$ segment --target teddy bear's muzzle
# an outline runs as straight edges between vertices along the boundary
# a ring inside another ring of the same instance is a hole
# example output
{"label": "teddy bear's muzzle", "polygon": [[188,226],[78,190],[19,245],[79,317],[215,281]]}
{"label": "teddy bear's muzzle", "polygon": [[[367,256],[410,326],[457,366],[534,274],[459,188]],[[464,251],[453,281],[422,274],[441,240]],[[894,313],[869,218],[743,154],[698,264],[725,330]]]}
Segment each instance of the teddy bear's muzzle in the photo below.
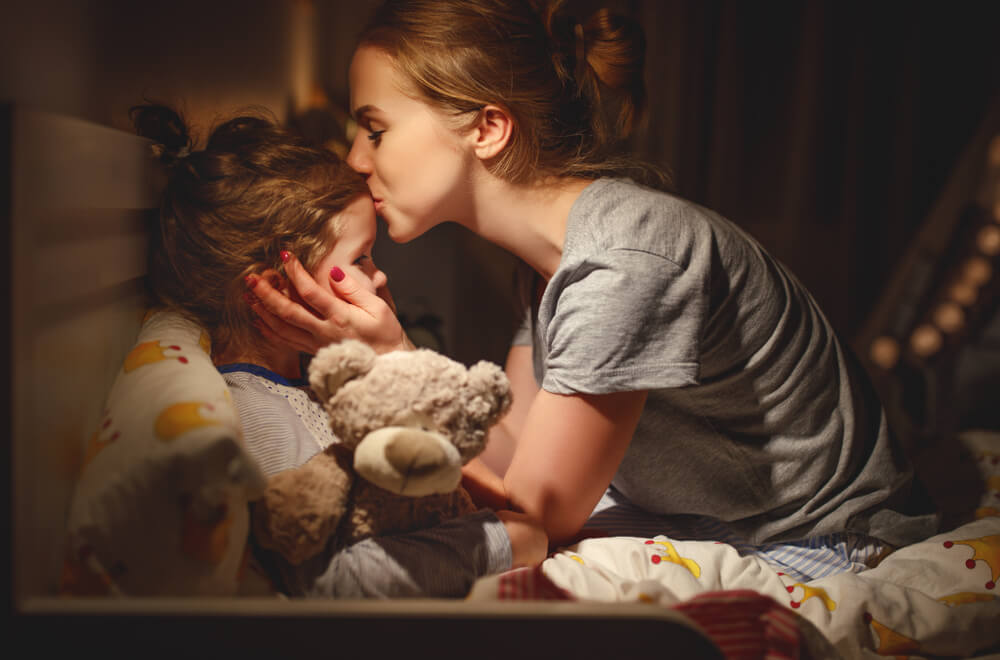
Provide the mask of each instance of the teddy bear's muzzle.
{"label": "teddy bear's muzzle", "polygon": [[461,481],[461,458],[459,452],[442,434],[417,428],[405,427],[387,427],[369,433],[356,448],[354,459],[355,471],[362,477],[384,489],[397,494],[417,497],[435,494],[449,493],[455,490]]}

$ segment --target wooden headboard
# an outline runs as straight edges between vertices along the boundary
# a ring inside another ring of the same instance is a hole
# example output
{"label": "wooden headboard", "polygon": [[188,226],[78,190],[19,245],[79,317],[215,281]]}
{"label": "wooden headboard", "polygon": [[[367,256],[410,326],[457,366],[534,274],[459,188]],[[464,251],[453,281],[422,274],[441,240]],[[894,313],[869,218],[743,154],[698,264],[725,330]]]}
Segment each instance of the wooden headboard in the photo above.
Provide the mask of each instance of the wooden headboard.
{"label": "wooden headboard", "polygon": [[108,127],[15,105],[5,105],[1,113],[8,204],[4,205],[9,246],[8,345],[9,410],[12,496],[13,571],[15,603],[31,596],[53,595],[61,564],[66,513],[87,437],[97,429],[105,396],[138,329],[141,314],[146,256],[146,226],[156,200],[157,181],[147,140]]}

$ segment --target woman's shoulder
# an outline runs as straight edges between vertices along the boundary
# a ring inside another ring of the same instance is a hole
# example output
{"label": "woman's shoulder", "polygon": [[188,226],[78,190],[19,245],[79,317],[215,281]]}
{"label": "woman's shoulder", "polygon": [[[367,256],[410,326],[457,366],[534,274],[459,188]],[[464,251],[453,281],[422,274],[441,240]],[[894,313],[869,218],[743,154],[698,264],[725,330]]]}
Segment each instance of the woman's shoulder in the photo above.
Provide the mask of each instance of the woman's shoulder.
{"label": "woman's shoulder", "polygon": [[593,206],[601,207],[617,202],[628,201],[637,206],[645,205],[664,208],[677,207],[696,206],[691,202],[671,192],[647,186],[628,178],[620,177],[603,177],[595,180],[583,190],[576,205],[586,208]]}
{"label": "woman's shoulder", "polygon": [[635,249],[655,253],[673,259],[693,245],[709,241],[721,219],[710,211],[676,194],[642,185],[629,179],[603,178],[595,181],[585,188],[573,206],[567,227],[564,251],[570,253],[600,249]]}

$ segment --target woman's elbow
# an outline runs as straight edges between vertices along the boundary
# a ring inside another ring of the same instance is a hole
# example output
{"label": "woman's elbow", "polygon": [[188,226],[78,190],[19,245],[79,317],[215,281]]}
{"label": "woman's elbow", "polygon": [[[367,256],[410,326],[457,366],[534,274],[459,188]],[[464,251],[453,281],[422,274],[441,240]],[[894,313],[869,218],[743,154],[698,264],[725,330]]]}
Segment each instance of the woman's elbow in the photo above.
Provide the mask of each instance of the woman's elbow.
{"label": "woman's elbow", "polygon": [[580,531],[585,523],[590,511],[578,498],[559,493],[553,489],[542,487],[532,489],[532,492],[520,495],[516,489],[512,491],[505,482],[508,499],[514,510],[524,513],[541,523],[551,545],[558,545],[572,540]]}

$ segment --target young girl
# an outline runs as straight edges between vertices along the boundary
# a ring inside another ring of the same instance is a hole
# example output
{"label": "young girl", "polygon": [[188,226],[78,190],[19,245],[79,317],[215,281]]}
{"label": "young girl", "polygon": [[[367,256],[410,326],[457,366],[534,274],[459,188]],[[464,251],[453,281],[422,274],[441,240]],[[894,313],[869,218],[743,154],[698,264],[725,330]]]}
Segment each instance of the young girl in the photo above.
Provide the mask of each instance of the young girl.
{"label": "young girl", "polygon": [[[747,234],[719,215],[661,190],[656,172],[622,157],[621,145],[642,104],[642,35],[638,27],[603,10],[582,25],[563,13],[560,1],[540,6],[527,0],[390,0],[379,9],[357,47],[350,68],[351,107],[360,129],[346,161],[365,176],[376,208],[394,241],[407,242],[443,221],[455,221],[520,257],[537,275],[538,286],[506,364],[514,389],[514,408],[492,436],[484,459],[503,479],[478,464],[467,465],[466,476],[491,490],[495,499],[540,521],[555,544],[577,535],[606,490],[618,501],[650,513],[708,522],[719,535],[761,547],[781,541],[832,547],[846,542],[869,553],[914,541],[934,532],[937,517],[910,510],[911,470],[889,428],[871,384],[801,283]],[[352,277],[333,282],[330,296],[293,259],[287,271],[307,306],[274,295],[265,282],[254,287],[267,335],[310,351],[349,332],[390,338],[398,324],[382,314],[383,324],[351,325],[350,318],[372,318],[386,303],[360,296]]]}
{"label": "young girl", "polygon": [[[283,257],[291,249],[303,259],[299,265],[317,276],[337,268],[367,295],[379,299],[393,318],[386,277],[374,264],[371,254],[376,228],[373,206],[362,178],[330,151],[305,145],[263,117],[243,116],[226,121],[213,131],[204,150],[191,151],[191,140],[181,118],[167,107],[146,105],[133,108],[133,119],[139,133],[153,140],[169,172],[161,209],[159,232],[154,232],[149,269],[151,288],[157,301],[193,319],[211,334],[213,359],[229,386],[242,423],[247,448],[268,475],[298,466],[337,439],[332,435],[325,410],[310,396],[299,351],[262,341],[245,301],[244,280],[263,277],[281,288]],[[368,539],[334,555],[324,554],[295,569],[273,557],[262,557],[280,588],[293,595],[362,596],[463,596],[477,577],[541,559],[547,546],[543,534],[517,514],[483,511],[426,531],[385,539]],[[405,335],[397,328],[396,341],[406,345]]]}

